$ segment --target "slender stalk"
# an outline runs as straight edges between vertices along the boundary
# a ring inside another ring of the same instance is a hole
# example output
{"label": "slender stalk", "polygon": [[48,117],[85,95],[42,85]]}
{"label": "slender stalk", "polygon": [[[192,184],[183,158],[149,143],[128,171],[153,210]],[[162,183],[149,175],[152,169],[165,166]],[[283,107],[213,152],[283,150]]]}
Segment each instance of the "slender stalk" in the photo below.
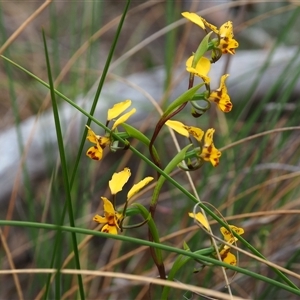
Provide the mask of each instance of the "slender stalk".
{"label": "slender stalk", "polygon": [[[75,221],[72,204],[71,193],[71,188],[68,175],[66,158],[64,150],[64,146],[62,133],[60,125],[60,120],[58,110],[58,106],[56,101],[52,77],[48,52],[45,35],[43,31],[43,39],[45,51],[45,55],[47,66],[50,90],[53,109],[53,112],[55,124],[58,143],[61,162],[63,177],[64,186],[66,193],[66,203],[68,210],[69,215],[69,219],[71,227],[75,227]],[[79,271],[81,269],[80,264],[77,239],[75,231],[72,234],[72,239],[74,255],[76,267]],[[85,299],[82,276],[78,274],[78,282],[80,295],[81,299]],[[59,275],[59,268],[58,273]]]}

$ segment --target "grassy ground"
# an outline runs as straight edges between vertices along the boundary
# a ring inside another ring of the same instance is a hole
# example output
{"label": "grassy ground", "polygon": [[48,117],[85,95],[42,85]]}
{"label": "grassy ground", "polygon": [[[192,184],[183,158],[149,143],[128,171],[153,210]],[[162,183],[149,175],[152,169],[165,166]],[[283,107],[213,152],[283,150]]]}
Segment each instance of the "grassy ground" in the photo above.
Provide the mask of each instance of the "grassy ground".
{"label": "grassy ground", "polygon": [[[299,295],[299,260],[300,250],[299,227],[299,153],[299,113],[298,96],[293,93],[295,85],[299,82],[299,67],[293,59],[274,84],[266,89],[264,97],[253,103],[255,86],[249,86],[231,113],[224,115],[214,108],[199,119],[193,119],[187,110],[181,113],[181,121],[208,129],[212,125],[216,130],[215,144],[222,152],[219,167],[213,168],[209,163],[191,174],[191,180],[178,168],[171,175],[177,185],[168,179],[161,192],[155,218],[162,245],[167,247],[163,252],[163,261],[168,275],[185,242],[193,252],[210,246],[210,237],[189,218],[187,213],[193,210],[194,204],[189,195],[182,192],[181,187],[197,196],[217,215],[231,224],[244,228],[243,238],[267,259],[263,262],[255,258],[245,243],[237,243],[240,248],[237,272],[226,268],[227,279],[233,295],[245,299],[297,299]],[[59,158],[56,166],[51,163],[41,178],[33,182],[27,180],[26,164],[23,169],[25,186],[10,197],[1,212],[0,299],[120,299],[158,299],[161,295],[161,287],[148,282],[159,274],[145,243],[148,239],[147,226],[126,230],[114,239],[101,234],[92,219],[96,213],[102,215],[103,206],[99,196],[110,197],[108,182],[114,172],[118,172],[128,165],[132,170],[132,178],[118,197],[117,205],[122,205],[130,186],[146,176],[156,176],[153,167],[133,151],[106,152],[102,162],[91,161],[72,146],[58,140],[58,147],[66,158]],[[0,18],[2,54],[31,72],[44,81],[49,82],[42,33],[44,28],[55,87],[65,96],[75,101],[79,94],[85,95],[104,72],[110,52],[113,63],[122,58],[112,72],[122,77],[163,64],[166,70],[166,89],[172,81],[172,67],[185,61],[191,52],[195,51],[201,37],[197,25],[181,26],[142,46],[138,52],[124,56],[131,49],[145,41],[147,37],[181,18],[181,11],[195,11],[193,2],[169,1],[135,1],[131,4],[115,49],[112,54],[112,45],[126,1],[93,1],[65,2],[45,3],[44,9],[25,26],[26,19],[39,9],[43,2],[0,2]],[[270,3],[254,2],[250,5],[230,11],[240,45],[239,49],[298,47],[299,3],[286,2]],[[30,116],[41,116],[45,111],[55,110],[48,94],[50,90],[28,75],[0,58],[1,95],[0,108],[1,117],[0,130],[19,125]],[[211,295],[217,299],[225,299],[229,293],[221,267],[214,265],[202,268],[202,260],[189,260],[175,276],[174,283],[182,287],[181,283],[190,284],[195,288],[171,289],[169,299],[202,299],[209,291],[224,292],[223,296]],[[174,156],[174,140],[164,129],[155,143],[164,165]],[[135,201],[148,207],[156,181]],[[157,121],[157,113],[140,127],[150,136]],[[211,22],[221,14],[225,15],[225,5],[216,1],[216,11],[207,18]],[[139,143],[132,143],[136,149],[149,158],[148,150]],[[220,225],[210,217],[213,233],[218,236]],[[272,102],[280,103],[279,109],[266,110],[266,104]],[[63,270],[50,279],[48,269]],[[142,218],[132,217],[129,224],[141,223]],[[20,31],[16,38],[5,44],[19,27]],[[82,276],[77,276],[76,269],[82,270]],[[180,146],[186,142],[178,136]],[[126,99],[126,95],[120,95],[119,101]],[[57,97],[58,105],[65,100]],[[45,144],[45,156],[50,155]],[[139,276],[132,280],[127,275]],[[275,281],[267,283],[265,277]],[[196,287],[209,290],[196,291]],[[285,277],[275,271],[281,270]]]}

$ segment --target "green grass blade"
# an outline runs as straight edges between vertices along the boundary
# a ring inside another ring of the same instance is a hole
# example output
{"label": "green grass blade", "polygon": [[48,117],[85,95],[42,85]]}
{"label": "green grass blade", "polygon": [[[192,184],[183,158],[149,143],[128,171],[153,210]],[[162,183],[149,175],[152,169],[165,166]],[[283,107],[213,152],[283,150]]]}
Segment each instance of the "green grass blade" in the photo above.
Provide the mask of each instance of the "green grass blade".
{"label": "green grass blade", "polygon": [[174,247],[162,244],[151,242],[147,240],[130,237],[123,235],[114,235],[98,231],[68,226],[59,226],[52,224],[31,222],[17,221],[12,221],[0,220],[0,226],[12,226],[27,227],[39,229],[52,230],[61,230],[67,232],[79,234],[96,236],[104,238],[109,238],[114,240],[118,240],[130,243],[156,248],[170,252],[176,253],[179,255],[183,255],[189,257],[198,261],[201,261],[218,266],[221,266],[246,275],[265,282],[281,288],[294,294],[300,297],[300,290],[289,286],[277,281],[246,269],[236,266],[229,265],[224,263],[223,262],[205,255],[199,254],[200,251],[192,252],[181,249]]}
{"label": "green grass blade", "polygon": [[[75,223],[72,205],[71,193],[71,189],[67,169],[67,165],[64,148],[63,138],[61,129],[57,103],[55,99],[55,95],[52,77],[49,58],[47,46],[44,31],[43,33],[43,38],[45,50],[45,54],[47,65],[48,74],[51,97],[52,102],[54,119],[56,130],[59,151],[62,169],[64,186],[66,193],[66,203],[68,210],[69,216],[69,220],[72,227],[75,227]],[[76,267],[80,271],[80,263],[76,233],[72,233],[72,239],[74,255]],[[81,299],[85,299],[83,284],[81,275],[78,275],[78,282]],[[59,296],[60,292],[59,290],[57,296]]]}

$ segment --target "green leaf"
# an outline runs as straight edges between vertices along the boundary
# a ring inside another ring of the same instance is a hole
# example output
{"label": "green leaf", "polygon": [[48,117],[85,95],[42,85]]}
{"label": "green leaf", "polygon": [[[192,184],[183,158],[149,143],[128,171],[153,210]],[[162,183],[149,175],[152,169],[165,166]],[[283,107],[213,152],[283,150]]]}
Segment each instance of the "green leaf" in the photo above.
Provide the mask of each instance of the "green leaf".
{"label": "green leaf", "polygon": [[194,58],[192,64],[192,66],[194,69],[201,58],[209,48],[209,39],[212,33],[213,33],[212,31],[206,35],[201,42],[198,47],[195,53],[194,54]]}
{"label": "green leaf", "polygon": [[[168,175],[176,168],[178,164],[184,160],[187,151],[192,145],[193,144],[189,144],[178,153],[177,154],[169,163],[164,170],[164,173]],[[166,177],[162,176],[160,176],[154,189],[152,198],[150,206],[153,208],[156,206],[160,192],[162,186],[166,179]]]}
{"label": "green leaf", "polygon": [[[66,202],[65,204],[68,210],[70,223],[71,227],[75,227],[75,220],[73,210],[73,206],[71,196],[71,189],[68,172],[66,157],[64,146],[63,137],[61,128],[57,102],[55,96],[54,84],[53,81],[47,45],[44,30],[43,32],[43,38],[48,75],[50,92],[51,96],[53,112],[59,151],[61,163],[61,168],[63,177],[63,181],[66,194]],[[76,233],[72,233],[72,243],[74,254],[76,269],[79,270],[81,269],[80,264],[79,254]],[[82,278],[80,274],[77,275],[78,280],[79,290],[81,299],[85,299],[85,295],[84,290]],[[56,275],[60,280],[60,269],[58,269],[58,274]],[[56,294],[60,293],[60,289],[57,287]],[[57,238],[60,239],[60,233]],[[59,282],[58,285],[59,288]]]}
{"label": "green leaf", "polygon": [[121,127],[122,125],[128,135],[129,136],[137,139],[146,145],[149,146],[150,142],[150,140],[142,133],[138,130],[132,126],[128,124],[122,122]]}
{"label": "green leaf", "polygon": [[[132,126],[128,124],[124,123],[120,125],[123,126],[126,132],[129,136],[137,139],[146,145],[149,146],[150,142],[150,140],[142,133],[138,130]],[[153,145],[152,147],[153,155],[155,156],[158,161],[159,161],[159,157],[156,149]]]}
{"label": "green leaf", "polygon": [[193,87],[185,92],[172,102],[169,106],[164,113],[162,118],[167,116],[178,107],[184,103],[192,99],[195,94],[199,88],[201,88],[204,84],[204,82]]}

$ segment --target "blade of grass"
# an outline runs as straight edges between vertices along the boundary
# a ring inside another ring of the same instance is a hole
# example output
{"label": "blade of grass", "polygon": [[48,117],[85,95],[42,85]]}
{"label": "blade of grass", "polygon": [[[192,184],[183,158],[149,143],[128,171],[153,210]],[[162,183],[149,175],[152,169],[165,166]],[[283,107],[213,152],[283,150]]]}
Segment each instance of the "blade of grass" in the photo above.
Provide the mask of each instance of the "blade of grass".
{"label": "blade of grass", "polygon": [[[66,201],[65,206],[67,206],[69,217],[70,225],[75,228],[75,223],[72,205],[71,192],[71,188],[68,176],[67,165],[64,148],[64,145],[62,133],[60,125],[60,120],[58,110],[57,102],[56,102],[50,63],[47,46],[45,35],[43,30],[43,40],[45,51],[45,55],[47,67],[51,97],[52,102],[54,119],[57,137],[58,145],[60,156],[63,178],[63,182],[66,194]],[[79,254],[77,246],[77,242],[76,233],[72,233],[72,239],[74,256],[76,267],[79,271],[81,269],[80,266]],[[78,275],[78,282],[80,295],[81,299],[85,299],[83,284],[81,275]],[[58,300],[60,296],[59,282],[60,278],[58,278],[56,288],[57,293],[56,295]],[[57,277],[60,277],[58,268]]]}
{"label": "blade of grass", "polygon": [[[165,64],[164,64],[166,72],[165,86],[165,90],[168,89],[172,80],[172,71],[174,63],[176,44],[176,29],[172,29],[174,30],[169,31],[166,33],[165,48]],[[176,4],[177,3],[172,0],[167,0],[166,6],[166,26],[167,26],[173,23],[176,19],[176,12],[177,14]]]}
{"label": "blade of grass", "polygon": [[216,259],[185,250],[162,244],[151,242],[147,240],[130,237],[123,235],[114,235],[98,231],[86,229],[67,226],[60,226],[52,224],[20,221],[10,221],[0,220],[0,226],[11,226],[28,227],[40,229],[55,230],[60,230],[68,232],[73,233],[96,236],[106,238],[110,238],[114,240],[118,240],[139,245],[147,246],[183,255],[189,257],[198,261],[203,261],[217,266],[221,266],[260,280],[281,288],[290,292],[296,295],[300,296],[300,291],[296,286],[296,288],[289,286],[270,278],[264,276],[259,274],[240,267],[226,264],[223,262]]}
{"label": "blade of grass", "polygon": [[[105,12],[104,2],[100,1],[93,1],[91,4],[91,8],[88,12],[89,15],[92,15],[91,23],[90,28],[90,36],[92,37],[102,25],[104,10]],[[93,59],[98,56],[96,54],[99,48],[100,38],[98,44],[92,43],[91,43],[86,56],[86,69],[89,70],[93,67]],[[88,91],[90,87],[91,82],[90,78],[89,73],[87,73],[84,79],[84,91]]]}
{"label": "blade of grass", "polygon": [[55,75],[59,74],[60,66],[60,59],[59,46],[58,37],[59,39],[58,33],[59,31],[58,26],[58,22],[55,22],[56,18],[58,18],[56,5],[51,5],[49,11],[50,17],[49,19],[53,21],[50,24],[51,45],[51,47],[53,54],[53,59],[52,57],[53,64],[52,71]]}

